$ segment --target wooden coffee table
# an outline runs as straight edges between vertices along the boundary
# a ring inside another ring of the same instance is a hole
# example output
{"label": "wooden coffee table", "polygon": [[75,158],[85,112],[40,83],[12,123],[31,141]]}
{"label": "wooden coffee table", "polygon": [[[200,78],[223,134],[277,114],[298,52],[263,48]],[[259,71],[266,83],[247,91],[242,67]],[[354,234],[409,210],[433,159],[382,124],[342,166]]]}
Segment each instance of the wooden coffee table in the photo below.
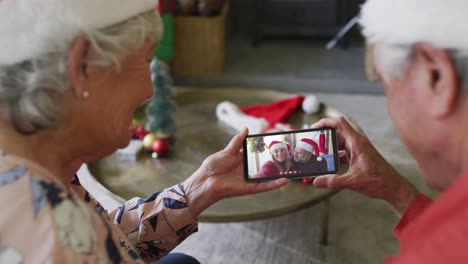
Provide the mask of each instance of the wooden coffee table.
{"label": "wooden coffee table", "polygon": [[[157,191],[174,185],[183,181],[193,173],[207,156],[224,148],[236,132],[225,124],[217,120],[215,110],[218,103],[227,100],[241,106],[266,103],[296,95],[268,90],[256,89],[227,88],[223,89],[187,89],[176,91],[174,99],[178,107],[175,116],[177,129],[174,146],[168,158],[160,159],[152,159],[149,154],[139,156],[137,161],[121,161],[116,153],[91,165],[90,170],[96,179],[111,192],[126,200],[135,197],[146,197]],[[315,188],[309,184],[304,184],[300,181],[294,180],[282,188],[268,192],[248,196],[225,199],[210,207],[200,215],[199,220],[205,222],[234,222],[255,220],[278,216],[302,209],[323,201],[328,205],[329,199],[336,191]],[[305,114],[301,111],[297,111],[287,122],[299,128],[304,124],[311,124],[326,116],[337,116],[342,115],[339,111],[329,105],[322,105],[320,113],[313,115]],[[324,216],[324,239],[325,239],[328,221],[328,207]]]}

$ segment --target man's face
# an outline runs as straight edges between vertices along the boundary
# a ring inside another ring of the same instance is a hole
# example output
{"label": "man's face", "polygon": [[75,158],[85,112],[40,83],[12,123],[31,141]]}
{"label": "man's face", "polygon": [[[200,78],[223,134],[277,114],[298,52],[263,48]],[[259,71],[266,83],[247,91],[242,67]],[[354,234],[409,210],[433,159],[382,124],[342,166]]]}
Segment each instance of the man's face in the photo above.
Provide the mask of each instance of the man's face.
{"label": "man's face", "polygon": [[308,162],[311,156],[311,153],[302,148],[299,148],[299,147],[295,149],[294,158],[295,161],[297,162],[304,163]]}
{"label": "man's face", "polygon": [[387,106],[389,114],[402,139],[409,148],[412,144],[412,133],[415,132],[414,128],[416,115],[417,117],[415,106],[411,104],[411,100],[416,95],[412,95],[411,89],[409,86],[411,85],[408,80],[402,79],[404,80],[396,80],[389,82],[384,82],[385,92],[387,99]]}
{"label": "man's face", "polygon": [[427,73],[427,67],[421,60],[413,59],[406,72],[403,76],[384,81],[385,93],[387,97],[387,105],[390,116],[403,142],[411,155],[415,158],[421,170],[422,177],[427,184],[432,187],[438,189],[442,188],[438,182],[439,175],[443,172],[440,167],[437,158],[439,154],[435,136],[437,133],[434,124],[434,119],[430,114],[428,110],[430,107],[427,95],[432,88],[430,79]]}

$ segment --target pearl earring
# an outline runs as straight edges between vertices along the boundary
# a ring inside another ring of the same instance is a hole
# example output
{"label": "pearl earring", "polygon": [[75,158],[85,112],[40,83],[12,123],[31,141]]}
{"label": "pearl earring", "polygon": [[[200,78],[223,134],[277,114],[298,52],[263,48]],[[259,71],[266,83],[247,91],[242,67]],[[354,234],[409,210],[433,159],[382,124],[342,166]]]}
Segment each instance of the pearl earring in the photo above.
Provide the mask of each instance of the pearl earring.
{"label": "pearl earring", "polygon": [[88,91],[84,91],[83,94],[83,98],[85,98],[85,99],[89,97],[89,92]]}

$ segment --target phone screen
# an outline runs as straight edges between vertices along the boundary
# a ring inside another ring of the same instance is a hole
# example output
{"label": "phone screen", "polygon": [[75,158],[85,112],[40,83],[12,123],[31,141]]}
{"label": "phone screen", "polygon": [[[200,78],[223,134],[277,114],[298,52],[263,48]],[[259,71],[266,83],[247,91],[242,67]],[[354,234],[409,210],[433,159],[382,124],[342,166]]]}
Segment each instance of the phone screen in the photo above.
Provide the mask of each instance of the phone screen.
{"label": "phone screen", "polygon": [[319,129],[311,129],[272,133],[268,134],[248,135],[244,141],[243,149],[245,177],[247,181],[265,181],[284,177],[289,178],[300,178],[328,174],[333,174],[337,172],[339,168],[336,141],[336,131],[332,128],[323,128]]}

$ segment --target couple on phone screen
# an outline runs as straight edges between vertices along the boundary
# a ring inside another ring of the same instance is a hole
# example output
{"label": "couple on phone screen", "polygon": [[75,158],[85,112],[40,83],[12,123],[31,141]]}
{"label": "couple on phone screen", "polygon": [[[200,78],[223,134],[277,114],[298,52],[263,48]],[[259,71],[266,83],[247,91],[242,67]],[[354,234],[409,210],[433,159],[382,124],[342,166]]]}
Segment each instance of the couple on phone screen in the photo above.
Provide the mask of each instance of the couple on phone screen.
{"label": "couple on phone screen", "polygon": [[269,150],[271,155],[271,159],[263,164],[259,172],[255,176],[255,178],[260,178],[280,176],[286,175],[291,176],[295,174],[308,172],[313,173],[327,171],[327,161],[320,156],[319,146],[313,139],[303,138],[299,141],[298,141],[293,152],[291,152],[291,147],[288,143],[275,140],[269,144]]}

